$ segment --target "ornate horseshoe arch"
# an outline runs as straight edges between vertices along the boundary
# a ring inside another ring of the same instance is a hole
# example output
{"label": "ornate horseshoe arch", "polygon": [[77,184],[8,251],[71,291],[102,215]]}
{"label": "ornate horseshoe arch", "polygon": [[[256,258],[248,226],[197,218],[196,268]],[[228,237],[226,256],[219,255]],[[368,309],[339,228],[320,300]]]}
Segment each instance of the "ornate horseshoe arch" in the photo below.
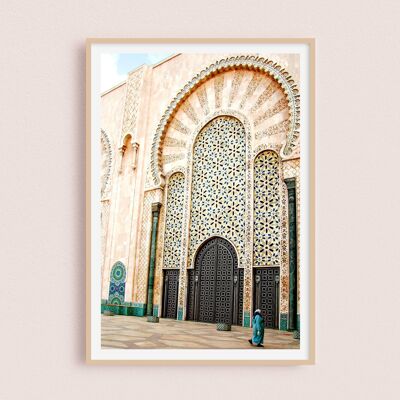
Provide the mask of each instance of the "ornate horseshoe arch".
{"label": "ornate horseshoe arch", "polygon": [[[237,109],[241,110],[245,100],[255,93],[260,80],[256,73],[260,73],[271,80],[271,85],[264,90],[250,111],[254,113],[253,126],[262,125],[265,120],[272,117],[287,107],[288,115],[287,120],[278,123],[263,131],[258,132],[256,136],[270,136],[285,131],[285,138],[281,152],[282,158],[291,156],[296,146],[296,142],[299,137],[300,119],[300,106],[299,91],[293,79],[287,71],[279,65],[270,60],[254,56],[238,56],[221,60],[204,69],[185,85],[172,101],[162,117],[153,140],[151,152],[151,173],[154,185],[164,185],[164,176],[162,155],[165,136],[171,124],[179,131],[187,134],[193,131],[193,127],[189,128],[174,118],[181,109],[197,127],[199,121],[195,111],[190,103],[189,98],[195,92],[205,115],[210,113],[207,102],[207,91],[203,85],[214,78],[215,96],[215,109],[227,107],[220,103],[224,88],[224,80],[222,75],[230,71],[235,72],[230,88],[228,108],[240,96],[238,93],[239,87],[243,80],[243,72],[254,71],[253,78],[249,82],[241,102],[237,105]],[[271,97],[274,89],[279,89],[283,94],[283,98],[277,102],[268,110],[260,114],[260,105]],[[177,156],[171,155],[169,159],[177,159]],[[177,145],[180,140],[175,140]]]}

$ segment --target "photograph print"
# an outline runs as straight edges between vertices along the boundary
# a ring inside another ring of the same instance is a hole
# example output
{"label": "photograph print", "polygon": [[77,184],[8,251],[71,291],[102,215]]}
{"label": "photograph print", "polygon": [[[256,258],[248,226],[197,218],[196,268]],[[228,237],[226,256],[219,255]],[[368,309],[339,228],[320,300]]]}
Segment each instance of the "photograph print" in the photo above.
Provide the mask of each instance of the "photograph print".
{"label": "photograph print", "polygon": [[205,41],[95,40],[88,41],[88,189],[88,316],[88,361],[204,361],[287,363],[311,363],[313,358],[313,163],[312,40]]}

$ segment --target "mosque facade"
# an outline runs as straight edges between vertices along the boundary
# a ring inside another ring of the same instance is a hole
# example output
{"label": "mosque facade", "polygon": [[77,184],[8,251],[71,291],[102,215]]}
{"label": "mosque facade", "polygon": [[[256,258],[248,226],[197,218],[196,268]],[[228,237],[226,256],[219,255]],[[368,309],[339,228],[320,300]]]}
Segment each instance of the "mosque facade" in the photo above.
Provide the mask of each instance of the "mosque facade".
{"label": "mosque facade", "polygon": [[102,309],[125,315],[156,317],[250,326],[252,313],[258,308],[262,310],[267,328],[286,330],[300,330],[300,108],[299,85],[300,68],[299,55],[293,54],[177,54],[155,65],[144,65],[130,72],[126,81],[101,95],[101,249]]}

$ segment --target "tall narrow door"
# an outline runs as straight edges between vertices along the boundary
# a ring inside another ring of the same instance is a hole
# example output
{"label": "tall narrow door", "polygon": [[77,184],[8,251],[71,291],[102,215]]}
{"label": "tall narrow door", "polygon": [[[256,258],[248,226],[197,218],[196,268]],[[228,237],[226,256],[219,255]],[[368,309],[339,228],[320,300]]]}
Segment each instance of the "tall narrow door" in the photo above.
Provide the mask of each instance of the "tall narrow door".
{"label": "tall narrow door", "polygon": [[164,270],[163,304],[163,310],[162,315],[164,318],[168,318],[177,319],[177,304],[178,298],[179,276],[179,270]]}
{"label": "tall narrow door", "polygon": [[266,267],[264,268],[254,268],[253,299],[253,304],[254,310],[260,309],[265,321],[265,327],[277,330],[279,322],[279,287],[280,271],[279,267]]}

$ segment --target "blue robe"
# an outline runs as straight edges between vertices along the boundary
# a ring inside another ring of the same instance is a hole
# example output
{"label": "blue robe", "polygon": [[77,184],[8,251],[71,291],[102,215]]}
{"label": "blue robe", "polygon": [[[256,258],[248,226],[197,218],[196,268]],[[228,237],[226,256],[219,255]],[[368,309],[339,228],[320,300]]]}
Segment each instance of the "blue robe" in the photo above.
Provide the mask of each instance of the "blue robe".
{"label": "blue robe", "polygon": [[252,323],[253,327],[253,330],[252,343],[256,345],[261,344],[263,344],[264,336],[264,318],[258,314],[256,314],[253,319]]}

